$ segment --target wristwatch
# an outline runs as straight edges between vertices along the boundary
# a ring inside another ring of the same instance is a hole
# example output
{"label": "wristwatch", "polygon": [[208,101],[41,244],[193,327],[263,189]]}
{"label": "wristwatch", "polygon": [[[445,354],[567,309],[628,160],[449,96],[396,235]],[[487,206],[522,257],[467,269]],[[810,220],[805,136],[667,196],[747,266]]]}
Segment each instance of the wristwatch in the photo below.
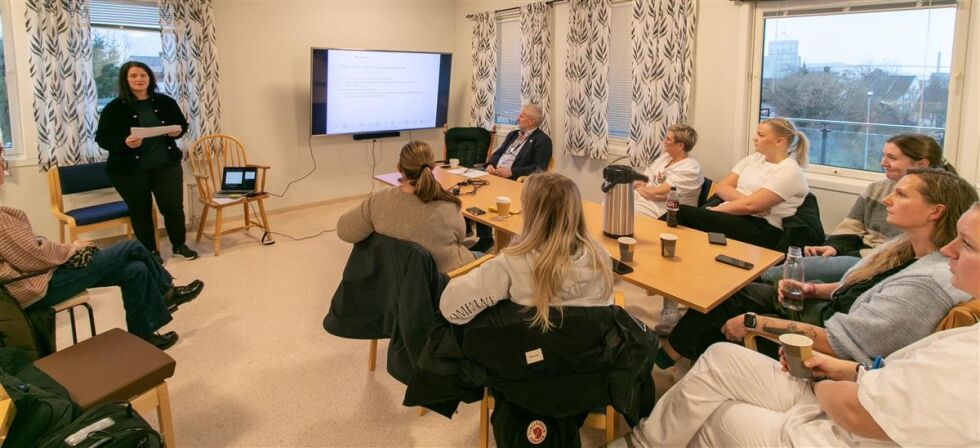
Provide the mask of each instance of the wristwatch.
{"label": "wristwatch", "polygon": [[748,312],[743,315],[743,324],[746,328],[750,329],[754,329],[757,324],[756,314],[752,312]]}

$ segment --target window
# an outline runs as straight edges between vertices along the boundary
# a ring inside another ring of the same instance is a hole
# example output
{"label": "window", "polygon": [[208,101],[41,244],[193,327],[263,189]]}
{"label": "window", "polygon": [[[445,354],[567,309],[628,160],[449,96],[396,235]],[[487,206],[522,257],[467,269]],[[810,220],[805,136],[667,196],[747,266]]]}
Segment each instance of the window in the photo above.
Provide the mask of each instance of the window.
{"label": "window", "polygon": [[[8,84],[8,67],[5,58],[5,48],[6,44],[4,22],[0,19],[0,143],[4,152],[8,154],[14,154],[14,150],[12,134],[11,113],[11,102],[8,92],[15,92],[16,90],[12,82]],[[11,69],[9,73],[14,73]]]}
{"label": "window", "polygon": [[[957,11],[955,0],[926,2],[843,2],[816,10],[775,7],[762,8],[760,12],[761,58],[757,58],[759,82],[757,94],[758,120],[779,116],[791,119],[810,139],[810,164],[828,167],[827,172],[880,172],[881,149],[891,135],[909,132],[930,134],[943,146],[956,123],[949,111],[958,110],[958,98],[949,95],[950,76],[963,61],[954,45],[954,36],[957,31]],[[797,7],[806,6],[806,2],[796,2]]]}
{"label": "window", "polygon": [[521,88],[521,32],[520,21],[518,17],[512,16],[498,19],[497,26],[497,73],[495,97],[495,122],[499,124],[516,125],[521,106],[520,92]]}
{"label": "window", "polygon": [[163,64],[161,49],[159,8],[154,4],[101,0],[91,0],[90,13],[93,51],[92,56],[94,74],[98,99],[97,108],[99,112],[113,99],[118,95],[117,86],[118,72],[124,62],[132,60],[142,62],[149,66],[155,75],[159,91],[164,90],[162,83]]}
{"label": "window", "polygon": [[632,2],[618,2],[613,4],[612,9],[610,39],[609,46],[610,50],[608,72],[608,128],[610,137],[626,139],[629,135],[631,114],[632,90],[632,50],[631,35],[632,13]]}

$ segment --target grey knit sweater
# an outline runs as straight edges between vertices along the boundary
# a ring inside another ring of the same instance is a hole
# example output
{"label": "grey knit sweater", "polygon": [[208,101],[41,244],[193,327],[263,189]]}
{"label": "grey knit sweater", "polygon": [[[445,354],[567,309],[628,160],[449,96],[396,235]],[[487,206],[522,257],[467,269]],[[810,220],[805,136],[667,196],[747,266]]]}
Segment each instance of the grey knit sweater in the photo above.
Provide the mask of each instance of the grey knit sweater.
{"label": "grey knit sweater", "polygon": [[356,243],[368,237],[373,231],[386,236],[419,244],[433,256],[440,272],[448,272],[475,259],[474,255],[461,243],[465,237],[465,223],[459,207],[455,203],[439,200],[423,203],[415,194],[403,192],[396,186],[372,194],[361,204],[343,215],[337,223],[337,233],[339,238],[350,243]]}
{"label": "grey knit sweater", "polygon": [[884,357],[931,334],[939,321],[946,316],[953,306],[970,299],[968,294],[952,287],[948,258],[935,251],[869,289],[857,298],[847,314],[838,313],[825,322],[829,343],[839,358],[868,363],[876,356]]}

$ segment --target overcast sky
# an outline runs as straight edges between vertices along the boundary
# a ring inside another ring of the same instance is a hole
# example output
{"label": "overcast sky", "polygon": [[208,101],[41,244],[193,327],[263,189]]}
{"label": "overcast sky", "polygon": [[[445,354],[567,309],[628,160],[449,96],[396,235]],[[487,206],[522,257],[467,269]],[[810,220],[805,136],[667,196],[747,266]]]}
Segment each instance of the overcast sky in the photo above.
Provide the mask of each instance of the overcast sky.
{"label": "overcast sky", "polygon": [[806,64],[836,62],[858,65],[867,64],[893,66],[901,66],[898,70],[904,73],[926,76],[935,71],[937,53],[941,52],[942,72],[949,72],[955,17],[955,7],[905,11],[883,12],[766,19],[765,41],[793,39],[799,41],[799,55]]}

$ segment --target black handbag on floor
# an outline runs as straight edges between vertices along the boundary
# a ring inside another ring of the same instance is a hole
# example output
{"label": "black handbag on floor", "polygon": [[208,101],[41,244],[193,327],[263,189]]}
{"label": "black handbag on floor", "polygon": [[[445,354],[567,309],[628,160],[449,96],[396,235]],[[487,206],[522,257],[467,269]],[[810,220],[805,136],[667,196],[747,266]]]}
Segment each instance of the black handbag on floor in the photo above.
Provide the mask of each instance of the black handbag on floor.
{"label": "black handbag on floor", "polygon": [[70,424],[48,438],[40,447],[45,448],[120,448],[124,447],[141,448],[161,448],[163,444],[160,434],[151,427],[132,407],[129,402],[111,402],[99,405],[83,413]]}

